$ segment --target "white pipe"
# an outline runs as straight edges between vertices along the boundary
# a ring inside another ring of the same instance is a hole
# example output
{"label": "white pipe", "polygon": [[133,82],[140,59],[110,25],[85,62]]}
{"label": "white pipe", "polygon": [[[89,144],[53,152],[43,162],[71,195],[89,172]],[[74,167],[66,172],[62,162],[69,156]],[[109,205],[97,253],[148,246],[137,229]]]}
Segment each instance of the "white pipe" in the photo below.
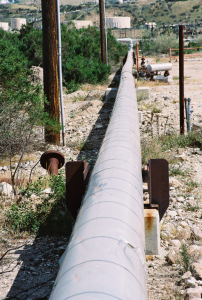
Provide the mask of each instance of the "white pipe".
{"label": "white pipe", "polygon": [[147,69],[149,72],[160,71],[168,71],[172,69],[172,64],[170,63],[160,63],[162,64],[157,64],[147,65]]}
{"label": "white pipe", "polygon": [[131,51],[129,50],[127,60],[122,70],[119,89],[110,121],[97,161],[90,179],[89,185],[80,210],[67,248],[60,261],[60,269],[54,285],[50,300],[63,300],[67,299],[86,300],[110,300],[114,299],[125,300],[147,300],[146,285],[146,274],[145,251],[143,197],[142,184],[140,137],[136,93],[132,71],[133,60]]}
{"label": "white pipe", "polygon": [[59,69],[59,76],[60,94],[60,98],[61,114],[62,132],[63,146],[65,146],[65,122],[64,111],[63,94],[62,74],[62,60],[61,55],[62,57],[61,50],[61,46],[62,48],[61,41],[61,35],[60,18],[60,5],[59,0],[57,0],[57,13],[58,31],[58,51]]}
{"label": "white pipe", "polygon": [[129,51],[133,49],[133,40],[130,38],[120,38],[115,40],[120,41],[127,42],[131,43],[129,45]]}

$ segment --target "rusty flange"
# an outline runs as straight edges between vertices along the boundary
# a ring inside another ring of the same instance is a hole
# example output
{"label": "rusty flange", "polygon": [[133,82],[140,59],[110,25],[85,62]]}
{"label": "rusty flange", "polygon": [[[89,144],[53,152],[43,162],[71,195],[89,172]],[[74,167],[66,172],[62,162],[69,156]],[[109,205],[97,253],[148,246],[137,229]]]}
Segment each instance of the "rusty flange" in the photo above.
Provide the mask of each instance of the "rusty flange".
{"label": "rusty flange", "polygon": [[40,159],[41,166],[48,171],[50,175],[57,175],[58,173],[58,169],[59,169],[64,165],[65,161],[64,155],[58,151],[48,151],[44,153],[43,153]]}

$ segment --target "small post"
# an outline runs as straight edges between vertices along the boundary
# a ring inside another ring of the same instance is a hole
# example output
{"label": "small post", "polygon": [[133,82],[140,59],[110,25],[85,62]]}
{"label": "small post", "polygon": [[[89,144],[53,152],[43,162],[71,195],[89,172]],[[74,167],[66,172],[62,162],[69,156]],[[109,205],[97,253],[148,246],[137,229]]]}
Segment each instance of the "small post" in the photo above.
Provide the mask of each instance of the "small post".
{"label": "small post", "polygon": [[184,136],[184,27],[185,26],[181,25],[179,27],[179,86],[180,104],[180,134],[183,134]]}
{"label": "small post", "polygon": [[187,124],[187,131],[190,132],[191,132],[191,111],[192,113],[191,108],[191,98],[189,98],[187,99],[188,103],[188,109],[187,113],[188,117]]}
{"label": "small post", "polygon": [[106,65],[106,47],[105,30],[105,24],[104,7],[104,0],[99,0],[99,4],[100,18],[100,26],[101,42],[101,59],[104,65],[105,63]]}
{"label": "small post", "polygon": [[171,46],[169,49],[169,54],[170,60],[169,61],[171,64]]}
{"label": "small post", "polygon": [[137,42],[136,47],[136,59],[137,71],[139,71],[139,45]]}

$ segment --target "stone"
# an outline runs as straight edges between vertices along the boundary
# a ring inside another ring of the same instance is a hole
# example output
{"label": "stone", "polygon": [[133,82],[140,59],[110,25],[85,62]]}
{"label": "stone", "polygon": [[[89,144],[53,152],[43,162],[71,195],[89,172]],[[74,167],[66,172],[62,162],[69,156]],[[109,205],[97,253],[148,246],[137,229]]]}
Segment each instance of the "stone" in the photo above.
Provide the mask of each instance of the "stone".
{"label": "stone", "polygon": [[195,238],[198,239],[202,239],[202,230],[198,227],[194,225],[193,224],[192,228],[191,228]]}
{"label": "stone", "polygon": [[184,221],[183,221],[181,222],[180,223],[180,227],[181,225],[184,229],[185,228],[189,225]]}
{"label": "stone", "polygon": [[170,239],[170,244],[176,248],[179,249],[181,246],[181,242],[179,240],[175,239],[171,240]]}
{"label": "stone", "polygon": [[147,183],[143,183],[143,192],[147,192],[148,190],[148,184]]}
{"label": "stone", "polygon": [[194,288],[190,288],[186,290],[186,294],[185,299],[188,300],[192,300],[196,298],[197,298],[201,299],[202,291],[202,287],[198,287]]}
{"label": "stone", "polygon": [[45,194],[49,194],[52,193],[51,188],[46,188],[46,189],[41,192],[41,193]]}
{"label": "stone", "polygon": [[202,280],[202,259],[197,262],[195,263],[192,263],[190,269],[194,277],[198,280]]}
{"label": "stone", "polygon": [[167,211],[167,216],[172,217],[173,217],[177,216],[177,212],[175,211],[169,211],[168,213]]}
{"label": "stone", "polygon": [[178,148],[177,151],[178,154],[181,155],[184,153],[184,148]]}
{"label": "stone", "polygon": [[189,251],[190,255],[191,255],[198,258],[201,257],[202,257],[202,247],[197,245],[192,245],[189,247]]}
{"label": "stone", "polygon": [[190,271],[187,271],[187,272],[183,274],[182,279],[189,279],[187,278],[191,277],[191,275],[192,275]]}
{"label": "stone", "polygon": [[5,196],[9,196],[12,192],[13,190],[11,185],[6,182],[2,182],[1,184],[0,182],[0,194],[4,195]]}
{"label": "stone", "polygon": [[180,202],[184,202],[185,201],[184,197],[180,196],[181,197],[177,197],[177,201]]}
{"label": "stone", "polygon": [[179,181],[175,178],[170,178],[169,181],[170,187],[175,187],[175,188],[180,186],[181,185]]}
{"label": "stone", "polygon": [[182,226],[178,226],[177,228],[177,232],[176,234],[179,239],[190,239],[191,233],[191,229],[189,227],[183,228]]}
{"label": "stone", "polygon": [[175,251],[172,251],[167,255],[166,260],[167,261],[169,265],[177,264],[180,258],[179,254],[176,254]]}
{"label": "stone", "polygon": [[187,279],[186,283],[186,287],[193,287],[194,288],[198,286],[198,285],[195,278],[193,277],[191,277]]}

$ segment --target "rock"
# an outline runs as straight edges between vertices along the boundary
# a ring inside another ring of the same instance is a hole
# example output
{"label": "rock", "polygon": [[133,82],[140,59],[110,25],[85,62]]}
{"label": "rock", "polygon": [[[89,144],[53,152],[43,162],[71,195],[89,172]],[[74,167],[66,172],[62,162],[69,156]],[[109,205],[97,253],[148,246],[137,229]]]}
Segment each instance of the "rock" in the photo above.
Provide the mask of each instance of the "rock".
{"label": "rock", "polygon": [[195,263],[192,263],[190,269],[194,277],[198,280],[202,280],[202,259],[197,262]]}
{"label": "rock", "polygon": [[104,125],[99,124],[95,125],[96,130],[97,129],[100,129],[104,127],[102,126]]}
{"label": "rock", "polygon": [[191,229],[189,227],[183,228],[180,226],[177,227],[177,232],[176,234],[179,239],[183,239],[182,238],[186,239],[190,239],[191,233]]}
{"label": "rock", "polygon": [[185,299],[188,300],[193,300],[199,298],[197,299],[201,299],[202,289],[202,287],[198,287],[194,288],[190,288],[186,290],[186,294]]}
{"label": "rock", "polygon": [[174,187],[175,188],[180,186],[181,185],[179,181],[175,178],[170,178],[169,181],[170,187]]}
{"label": "rock", "polygon": [[51,188],[46,188],[46,189],[41,192],[41,193],[45,194],[49,194],[52,193]]}
{"label": "rock", "polygon": [[191,277],[191,275],[192,275],[190,271],[187,271],[187,272],[183,274],[182,279],[189,279],[187,278]]}
{"label": "rock", "polygon": [[177,197],[177,201],[180,202],[184,202],[185,201],[184,197]]}
{"label": "rock", "polygon": [[202,247],[197,245],[192,245],[189,247],[189,251],[190,255],[200,258],[198,257],[202,257]]}
{"label": "rock", "polygon": [[149,191],[148,190],[148,184],[147,183],[143,183],[143,192]]}
{"label": "rock", "polygon": [[191,278],[187,279],[186,284],[186,288],[190,288],[193,287],[194,288],[198,286],[198,285],[195,278],[193,277],[189,277]]}
{"label": "rock", "polygon": [[181,242],[179,240],[175,239],[171,240],[170,239],[170,244],[174,246],[175,248],[179,249],[181,246]]}
{"label": "rock", "polygon": [[168,215],[166,216],[173,217],[177,216],[177,212],[175,211],[170,211],[166,214]]}
{"label": "rock", "polygon": [[184,229],[185,228],[189,225],[184,221],[183,221],[181,222],[180,223],[180,227],[181,225]]}
{"label": "rock", "polygon": [[180,258],[179,254],[175,253],[175,251],[172,251],[167,255],[166,260],[167,261],[169,265],[178,264],[178,262],[180,259]]}
{"label": "rock", "polygon": [[178,148],[177,151],[178,154],[181,155],[184,153],[184,148]]}
{"label": "rock", "polygon": [[0,194],[5,195],[3,196],[7,196],[11,194],[13,190],[12,191],[12,186],[6,182],[2,182],[1,184],[0,182]]}
{"label": "rock", "polygon": [[194,235],[195,239],[202,239],[202,230],[198,227],[194,225],[193,224],[192,228],[191,228]]}

